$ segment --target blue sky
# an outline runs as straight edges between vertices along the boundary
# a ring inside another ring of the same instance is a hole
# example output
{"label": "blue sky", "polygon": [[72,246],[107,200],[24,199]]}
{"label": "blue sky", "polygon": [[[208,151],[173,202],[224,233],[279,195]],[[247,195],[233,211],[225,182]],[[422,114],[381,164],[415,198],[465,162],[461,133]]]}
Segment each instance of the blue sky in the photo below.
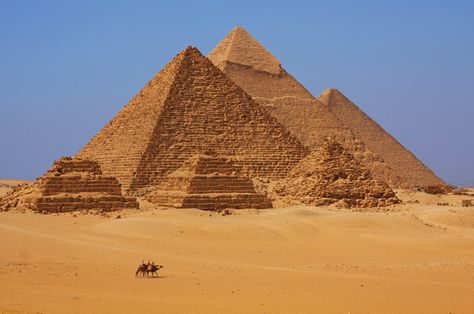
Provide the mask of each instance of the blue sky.
{"label": "blue sky", "polygon": [[179,51],[189,45],[196,45],[205,55],[236,25],[243,26],[280,59],[284,67],[317,96],[328,87],[337,87],[444,179],[451,184],[474,185],[474,1],[175,1],[14,1],[0,0],[0,177],[33,178],[39,176],[60,156],[74,154],[166,63]]}

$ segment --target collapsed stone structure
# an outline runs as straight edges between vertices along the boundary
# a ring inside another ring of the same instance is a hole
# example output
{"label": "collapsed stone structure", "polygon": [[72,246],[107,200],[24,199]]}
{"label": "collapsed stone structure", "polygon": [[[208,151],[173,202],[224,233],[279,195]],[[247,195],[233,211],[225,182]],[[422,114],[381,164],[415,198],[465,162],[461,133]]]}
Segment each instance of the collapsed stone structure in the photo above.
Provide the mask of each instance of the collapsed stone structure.
{"label": "collapsed stone structure", "polygon": [[138,203],[134,197],[123,197],[120,185],[116,178],[108,176],[103,176],[99,165],[95,162],[78,158],[64,157],[54,162],[51,168],[41,177],[36,180],[32,185],[22,185],[14,189],[0,200],[0,209],[7,210],[14,208],[27,208],[39,212],[52,213],[94,209],[105,211],[110,211],[125,208],[138,208]]}
{"label": "collapsed stone structure", "polygon": [[[280,61],[275,57],[253,37],[242,28],[236,27],[207,55],[211,61],[258,102],[291,132],[305,145],[313,150],[320,146],[326,137],[330,137],[341,143],[356,159],[370,170],[376,179],[387,182],[394,187],[411,187],[436,184],[442,182],[432,172],[396,141],[385,140],[380,144],[378,139],[392,137],[381,128],[367,135],[363,132],[364,124],[360,124],[356,127],[344,118],[350,119],[350,115],[344,116],[337,114],[337,110],[332,111],[335,106],[327,103],[325,97],[317,99],[294,78],[282,68]],[[409,169],[416,169],[417,175],[408,175]],[[399,166],[404,163],[408,164],[407,170]],[[398,156],[391,158],[390,154],[395,154]],[[384,151],[382,143],[386,145]]]}
{"label": "collapsed stone structure", "polygon": [[307,148],[282,125],[215,66],[195,48],[189,47],[180,53],[155,76],[108,124],[81,149],[77,156],[93,160],[99,163],[104,174],[116,177],[122,184],[127,193],[141,193],[157,186],[169,174],[181,167],[185,161],[195,155],[211,150],[221,157],[230,159],[240,168],[245,175],[271,180],[285,177],[291,168],[309,153]]}
{"label": "collapsed stone structure", "polygon": [[252,181],[247,177],[242,176],[240,172],[241,169],[230,160],[221,157],[204,155],[196,155],[187,160],[181,167],[162,179],[155,191],[145,196],[145,199],[155,204],[180,208],[197,208],[207,210],[216,210],[228,208],[255,208],[259,209],[272,207],[271,201],[264,195],[256,193]]}
{"label": "collapsed stone structure", "polygon": [[369,170],[360,163],[338,143],[331,139],[326,139],[321,146],[300,162],[291,172],[288,177],[277,183],[273,190],[274,194],[292,203],[300,203],[319,206],[334,204],[341,207],[356,207],[360,208],[375,207],[384,207],[400,203],[399,199],[385,182],[374,180]]}

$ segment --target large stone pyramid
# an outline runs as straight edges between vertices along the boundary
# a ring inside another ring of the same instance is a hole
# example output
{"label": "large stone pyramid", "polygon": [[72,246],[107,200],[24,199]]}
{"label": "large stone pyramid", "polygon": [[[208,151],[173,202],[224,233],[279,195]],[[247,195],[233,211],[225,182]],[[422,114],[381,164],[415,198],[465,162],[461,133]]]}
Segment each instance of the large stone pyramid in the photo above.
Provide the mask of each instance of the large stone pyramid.
{"label": "large stone pyramid", "polygon": [[189,47],[181,52],[154,77],[109,123],[80,150],[77,156],[97,161],[105,174],[117,177],[127,192],[139,193],[158,185],[165,176],[182,166],[183,162],[193,156],[211,150],[221,157],[232,159],[248,176],[272,179],[284,177],[292,167],[308,153],[307,149],[275,119],[268,114],[264,109],[216,67],[195,48]]}
{"label": "large stone pyramid", "polygon": [[368,167],[376,178],[388,182],[394,186],[400,186],[402,182],[400,177],[386,164],[382,158],[368,149],[362,141],[335,116],[327,106],[319,101],[310,93],[295,79],[283,69],[279,61],[251,35],[241,27],[236,27],[216,46],[208,56],[211,61],[258,102],[273,116],[280,122],[304,144],[312,150],[320,146],[326,137],[330,137],[338,141],[347,149],[362,163]]}
{"label": "large stone pyramid", "polygon": [[272,207],[271,201],[264,195],[256,193],[252,181],[247,177],[240,175],[240,169],[233,162],[222,157],[203,155],[196,155],[185,162],[183,166],[171,173],[160,182],[156,190],[147,195],[145,199],[155,204],[180,208],[197,208],[207,210],[217,210],[227,208],[255,208],[259,209]]}
{"label": "large stone pyramid", "polygon": [[138,208],[138,204],[135,198],[129,197],[124,197],[119,183],[116,178],[102,175],[100,167],[96,162],[77,158],[64,157],[54,162],[51,168],[42,176],[37,179],[32,185],[25,185],[15,188],[11,192],[0,199],[0,210],[7,210],[15,208],[27,208],[37,212],[50,213],[66,212],[82,210],[95,210],[110,211],[126,208]]}
{"label": "large stone pyramid", "polygon": [[[310,93],[295,79],[283,69],[279,61],[252,36],[241,27],[235,27],[209,54],[210,60],[257,101],[264,106],[267,111],[283,124],[305,145],[311,149],[315,149],[323,142],[326,137],[330,137],[341,143],[354,157],[371,171],[374,178],[387,182],[393,187],[408,187],[423,186],[444,183],[426,167],[381,128],[378,128],[381,138],[377,138],[369,134],[371,131],[353,125],[359,118],[352,120],[350,114],[344,115],[332,106],[328,106],[325,95],[317,99]],[[373,122],[361,111],[351,111],[356,114],[360,114]],[[414,169],[414,174],[408,174]],[[406,169],[401,166],[407,164]],[[395,152],[397,156],[390,155]],[[371,126],[370,130],[376,129]]]}
{"label": "large stone pyramid", "polygon": [[383,158],[398,175],[410,186],[422,186],[441,185],[445,183],[393,137],[354,104],[340,92],[336,89],[328,89],[322,93],[319,99],[328,106],[333,113],[360,138],[364,141],[371,151],[373,151]]}
{"label": "large stone pyramid", "polygon": [[236,27],[209,53],[208,58],[227,75],[250,95],[253,97],[274,98],[279,97],[294,97],[306,99],[312,99],[313,97],[304,87],[282,68],[279,60],[274,56],[251,35],[244,29],[240,27]]}
{"label": "large stone pyramid", "polygon": [[330,139],[326,139],[321,146],[300,162],[291,172],[288,177],[278,182],[273,192],[287,201],[319,206],[337,203],[340,207],[357,207],[361,208],[374,207],[384,207],[396,204],[400,202],[386,183],[373,179],[369,170],[362,165],[338,143]]}

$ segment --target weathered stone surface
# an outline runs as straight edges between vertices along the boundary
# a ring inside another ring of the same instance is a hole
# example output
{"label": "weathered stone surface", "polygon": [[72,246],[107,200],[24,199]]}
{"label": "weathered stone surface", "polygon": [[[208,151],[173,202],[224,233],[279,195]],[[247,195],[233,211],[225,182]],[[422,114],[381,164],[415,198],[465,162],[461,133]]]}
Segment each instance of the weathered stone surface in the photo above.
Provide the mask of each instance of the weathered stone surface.
{"label": "weathered stone surface", "polygon": [[20,207],[31,209],[35,211],[48,213],[57,212],[64,212],[95,209],[106,211],[110,211],[123,208],[138,208],[138,204],[135,198],[122,196],[121,187],[116,178],[112,177],[103,176],[99,165],[94,161],[68,157],[64,157],[59,160],[55,161],[53,165],[43,176],[39,178],[31,185],[23,185],[15,188],[0,200],[0,209],[4,210],[8,210]]}
{"label": "weathered stone surface", "polygon": [[79,152],[78,156],[97,161],[105,174],[116,177],[122,184],[126,191],[139,194],[143,191],[157,186],[167,175],[181,167],[184,161],[196,154],[203,154],[210,149],[220,156],[231,159],[249,176],[270,179],[283,178],[297,162],[307,155],[308,151],[298,140],[239,87],[228,78],[195,48],[188,47],[180,53],[162,70]]}
{"label": "weathered stone surface", "polygon": [[145,199],[155,204],[165,206],[171,206],[179,208],[196,208],[208,210],[216,210],[228,208],[272,208],[271,202],[265,195],[256,193],[252,182],[249,178],[245,177],[240,174],[240,167],[235,164],[235,162],[225,158],[205,155],[196,155],[185,162],[183,166],[162,179],[156,190],[145,196]]}
{"label": "weathered stone surface", "polygon": [[373,179],[369,171],[362,165],[338,143],[328,138],[322,145],[299,163],[291,172],[288,177],[277,183],[272,193],[293,203],[300,203],[320,206],[334,204],[341,207],[357,207],[361,208],[372,207],[383,207],[401,203],[386,183]]}

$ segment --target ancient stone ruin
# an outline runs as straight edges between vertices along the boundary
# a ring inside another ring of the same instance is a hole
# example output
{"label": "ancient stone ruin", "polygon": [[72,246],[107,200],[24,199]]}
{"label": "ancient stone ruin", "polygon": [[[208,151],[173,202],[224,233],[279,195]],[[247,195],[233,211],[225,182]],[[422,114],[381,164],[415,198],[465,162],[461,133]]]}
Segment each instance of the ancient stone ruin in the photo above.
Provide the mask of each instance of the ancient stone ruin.
{"label": "ancient stone ruin", "polygon": [[180,208],[197,208],[207,210],[216,210],[228,208],[234,208],[238,209],[247,208],[255,208],[259,209],[272,207],[271,201],[264,195],[256,193],[252,181],[240,173],[241,169],[232,161],[222,157],[203,155],[196,155],[187,160],[180,168],[171,173],[162,180],[156,189],[145,197],[145,199],[155,204]]}
{"label": "ancient stone ruin", "polygon": [[[357,118],[351,121],[351,116],[339,115],[339,110],[334,110],[334,106],[329,103],[324,95],[317,99],[294,78],[283,69],[279,60],[275,57],[252,36],[241,27],[236,27],[216,46],[208,56],[211,61],[258,102],[304,144],[312,150],[320,146],[326,137],[330,137],[338,141],[346,149],[362,164],[370,170],[374,178],[388,183],[393,187],[415,187],[443,183],[431,171],[395,140],[386,140],[391,136],[381,128],[377,129],[370,127],[368,133],[363,131],[367,120]],[[404,164],[408,165],[406,169],[400,166]],[[410,174],[413,169],[414,173]]]}
{"label": "ancient stone ruin", "polygon": [[334,204],[340,207],[348,207],[367,208],[384,207],[400,203],[394,193],[386,183],[373,179],[369,170],[362,165],[338,143],[331,139],[326,139],[321,146],[300,162],[291,172],[287,178],[278,182],[274,188],[273,193],[290,203],[314,205],[319,206]]}
{"label": "ancient stone ruin", "polygon": [[87,158],[98,162],[106,175],[117,177],[126,192],[139,195],[144,190],[158,186],[165,177],[182,166],[184,162],[193,156],[211,150],[221,157],[230,159],[241,168],[243,173],[253,178],[276,179],[285,177],[291,168],[309,153],[307,148],[282,125],[272,117],[256,102],[217,68],[195,48],[189,47],[180,53],[167,65],[76,155],[82,158]]}
{"label": "ancient stone ruin", "polygon": [[32,185],[23,185],[15,188],[0,200],[0,207],[3,211],[15,208],[26,208],[38,212],[49,213],[68,212],[80,210],[92,210],[111,211],[126,208],[138,208],[138,203],[134,197],[123,197],[120,185],[116,178],[108,176],[103,176],[99,165],[94,161],[76,158],[64,157],[54,162],[51,168],[41,177],[36,180]]}

